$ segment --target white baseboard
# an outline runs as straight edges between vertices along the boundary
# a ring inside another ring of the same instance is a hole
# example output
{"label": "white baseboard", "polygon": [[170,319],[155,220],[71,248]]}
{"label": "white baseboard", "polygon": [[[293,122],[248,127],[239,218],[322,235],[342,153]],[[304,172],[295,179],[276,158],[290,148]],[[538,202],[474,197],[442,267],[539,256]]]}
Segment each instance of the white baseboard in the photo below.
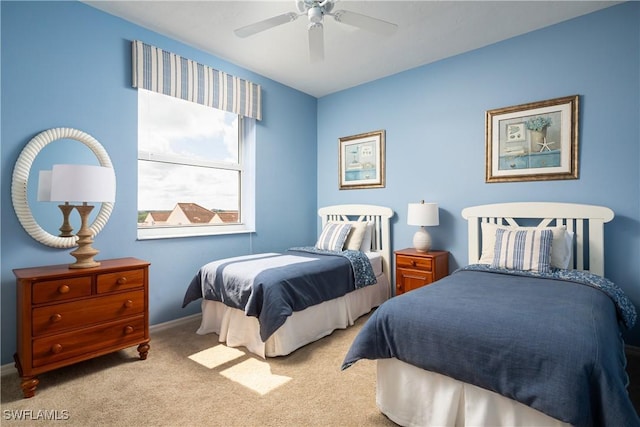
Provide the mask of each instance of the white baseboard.
{"label": "white baseboard", "polygon": [[149,326],[150,334],[157,332],[176,326],[192,321],[194,319],[202,317],[200,312],[195,314],[176,319],[161,323]]}
{"label": "white baseboard", "polygon": [[[162,331],[172,327],[180,325],[191,321],[194,319],[201,317],[201,313],[197,313],[192,315],[157,324],[149,326],[149,332],[150,334]],[[18,373],[14,363],[8,363],[10,364],[0,365],[0,378],[11,374]]]}

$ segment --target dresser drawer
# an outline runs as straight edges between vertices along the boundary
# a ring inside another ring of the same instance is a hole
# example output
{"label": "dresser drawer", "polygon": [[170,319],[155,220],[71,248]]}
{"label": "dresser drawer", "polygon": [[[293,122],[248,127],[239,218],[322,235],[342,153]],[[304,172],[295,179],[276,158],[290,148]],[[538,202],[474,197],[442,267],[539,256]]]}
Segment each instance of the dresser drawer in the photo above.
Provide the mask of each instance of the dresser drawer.
{"label": "dresser drawer", "polygon": [[144,315],[139,316],[122,321],[97,326],[83,330],[34,340],[33,347],[33,366],[36,367],[98,351],[103,352],[108,352],[109,348],[124,348],[127,344],[134,345],[145,338],[145,320]]}
{"label": "dresser drawer", "polygon": [[413,257],[401,255],[396,255],[396,264],[397,268],[410,268],[423,270],[427,271],[431,271],[433,267],[433,263],[432,258],[425,258]]}
{"label": "dresser drawer", "polygon": [[111,320],[116,320],[120,318],[144,312],[145,306],[144,290],[140,290],[99,297],[35,308],[33,314],[32,332],[35,336],[62,331],[64,330]]}
{"label": "dresser drawer", "polygon": [[92,280],[89,275],[88,277],[82,277],[45,281],[37,282],[33,284],[32,304],[37,304],[67,300],[91,295],[91,286]]}
{"label": "dresser drawer", "polygon": [[145,269],[136,269],[134,270],[121,271],[115,273],[101,274],[97,276],[97,293],[105,293],[128,289],[137,288],[144,286],[145,273]]}

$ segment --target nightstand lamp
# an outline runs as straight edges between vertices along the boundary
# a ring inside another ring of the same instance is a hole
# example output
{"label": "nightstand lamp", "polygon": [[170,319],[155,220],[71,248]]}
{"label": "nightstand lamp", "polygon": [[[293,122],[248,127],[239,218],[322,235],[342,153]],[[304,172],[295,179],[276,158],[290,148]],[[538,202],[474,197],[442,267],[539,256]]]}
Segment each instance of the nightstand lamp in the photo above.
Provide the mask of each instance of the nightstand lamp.
{"label": "nightstand lamp", "polygon": [[417,252],[428,252],[431,247],[431,238],[425,227],[428,226],[435,226],[439,225],[439,213],[437,203],[426,203],[422,201],[419,203],[410,203],[408,206],[408,214],[407,221],[408,225],[413,225],[420,226],[420,228],[415,234],[413,238],[413,245]]}
{"label": "nightstand lamp", "polygon": [[115,174],[112,168],[90,165],[53,165],[51,173],[51,201],[82,202],[82,205],[73,205],[79,213],[81,218],[81,227],[77,233],[78,239],[78,248],[70,253],[78,260],[73,264],[69,265],[69,268],[85,268],[96,267],[101,264],[92,258],[100,252],[91,246],[93,242],[93,234],[88,224],[90,213],[94,207],[87,202],[115,202]]}

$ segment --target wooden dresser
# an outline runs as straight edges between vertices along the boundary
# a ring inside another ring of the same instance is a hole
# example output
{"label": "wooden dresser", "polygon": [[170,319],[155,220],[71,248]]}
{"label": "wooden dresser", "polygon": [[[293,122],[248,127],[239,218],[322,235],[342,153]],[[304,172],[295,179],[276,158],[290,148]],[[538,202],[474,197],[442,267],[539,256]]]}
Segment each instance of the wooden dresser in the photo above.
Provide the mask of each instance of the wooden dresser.
{"label": "wooden dresser", "polygon": [[412,248],[395,251],[396,275],[395,273],[396,287],[396,296],[420,287],[430,284],[448,275],[449,271],[448,261],[449,255],[449,251],[439,251],[419,252]]}
{"label": "wooden dresser", "polygon": [[70,269],[67,264],[13,270],[17,280],[17,352],[14,357],[20,377],[24,397],[32,397],[39,382],[37,375],[55,369],[129,347],[137,345],[140,359],[145,360],[149,351],[148,282],[149,263],[135,258],[122,258],[102,261],[99,267],[80,269]]}

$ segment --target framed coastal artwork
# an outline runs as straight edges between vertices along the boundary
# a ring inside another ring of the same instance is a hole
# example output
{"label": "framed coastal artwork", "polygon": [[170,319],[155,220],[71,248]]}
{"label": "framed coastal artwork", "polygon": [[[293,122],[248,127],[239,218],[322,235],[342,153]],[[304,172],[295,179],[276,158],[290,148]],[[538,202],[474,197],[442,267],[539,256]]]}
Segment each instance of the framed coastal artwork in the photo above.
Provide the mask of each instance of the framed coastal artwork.
{"label": "framed coastal artwork", "polygon": [[578,139],[579,95],[570,96],[486,111],[485,121],[486,139],[486,157],[485,161],[486,183],[498,182],[578,179]]}
{"label": "framed coastal artwork", "polygon": [[339,138],[339,190],[348,189],[381,188],[385,186],[385,130],[379,130],[371,132]]}

